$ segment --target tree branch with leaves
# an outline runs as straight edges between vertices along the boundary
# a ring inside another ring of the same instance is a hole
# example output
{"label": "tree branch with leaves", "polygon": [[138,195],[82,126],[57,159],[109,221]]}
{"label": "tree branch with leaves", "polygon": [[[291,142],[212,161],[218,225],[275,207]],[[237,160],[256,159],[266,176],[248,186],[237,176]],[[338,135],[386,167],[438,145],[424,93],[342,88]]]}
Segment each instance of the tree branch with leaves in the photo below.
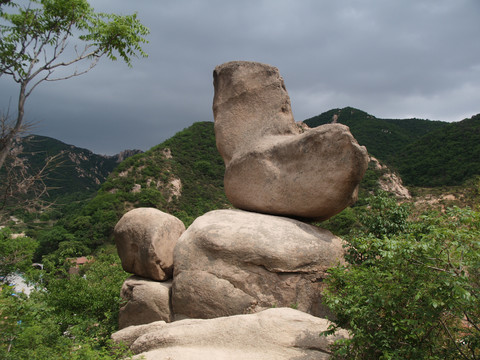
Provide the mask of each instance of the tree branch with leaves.
{"label": "tree branch with leaves", "polygon": [[[128,66],[132,66],[132,58],[148,56],[141,47],[148,41],[144,38],[149,34],[149,30],[139,22],[136,14],[122,16],[114,14],[96,13],[87,0],[30,0],[25,6],[14,2],[1,2],[0,7],[0,78],[8,76],[19,85],[16,119],[0,140],[0,170],[3,165],[15,138],[21,130],[24,120],[25,102],[39,84],[48,81],[59,81],[82,75],[91,70],[103,56],[111,60],[122,59]],[[75,45],[71,46],[72,41]]]}

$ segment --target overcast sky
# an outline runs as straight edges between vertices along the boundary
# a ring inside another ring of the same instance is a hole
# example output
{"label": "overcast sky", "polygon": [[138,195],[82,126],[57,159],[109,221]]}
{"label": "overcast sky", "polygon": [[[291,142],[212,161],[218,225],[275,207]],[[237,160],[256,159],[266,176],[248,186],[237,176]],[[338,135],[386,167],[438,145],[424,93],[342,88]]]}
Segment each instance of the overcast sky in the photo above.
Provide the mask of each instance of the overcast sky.
{"label": "overcast sky", "polygon": [[[295,120],[300,121],[334,108],[355,107],[381,118],[406,118],[411,117],[447,121],[458,121],[480,112],[480,0],[171,0],[90,0],[95,10],[123,14],[137,12],[142,23],[151,29],[145,49],[149,54],[148,58],[135,60],[131,69],[123,63],[103,59],[99,65],[86,75],[61,82],[45,83],[36,88],[27,102],[27,120],[36,123],[33,133],[54,137],[64,142],[102,154],[114,154],[124,149],[149,149],[197,121],[213,121],[212,106],[213,92],[212,73],[215,66],[231,60],[246,60],[267,63],[279,68],[290,96]],[[15,102],[19,90],[9,77],[2,76],[0,80],[0,106],[4,109]]]}

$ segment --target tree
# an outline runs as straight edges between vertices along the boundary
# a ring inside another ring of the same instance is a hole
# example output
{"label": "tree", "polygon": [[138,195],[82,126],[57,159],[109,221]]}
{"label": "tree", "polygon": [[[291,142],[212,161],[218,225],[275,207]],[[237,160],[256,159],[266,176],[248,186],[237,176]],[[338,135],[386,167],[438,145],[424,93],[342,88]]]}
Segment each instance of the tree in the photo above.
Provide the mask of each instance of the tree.
{"label": "tree", "polygon": [[336,345],[335,354],[338,359],[480,359],[480,212],[469,209],[450,208],[444,213],[428,213],[401,231],[378,237],[372,234],[357,237],[354,242],[355,252],[348,252],[346,258],[351,263],[331,269],[324,300],[336,315],[335,324],[348,329],[353,337]]}
{"label": "tree", "polygon": [[54,269],[51,273],[41,270],[36,279],[42,284],[32,291],[28,297],[23,294],[15,294],[9,286],[0,287],[0,359],[36,359],[40,360],[81,359],[110,360],[127,358],[123,348],[111,342],[110,334],[118,328],[118,312],[121,304],[120,289],[128,274],[123,271],[120,260],[113,246],[98,252],[95,259],[80,268],[80,274],[69,274],[60,268]]}
{"label": "tree", "polygon": [[17,271],[24,271],[30,268],[35,250],[38,245],[36,241],[30,238],[22,236],[18,237],[14,237],[8,228],[0,229],[0,279],[6,279],[11,274]]}
{"label": "tree", "polygon": [[[21,5],[15,2],[0,3],[0,77],[8,75],[20,86],[15,120],[5,129],[0,140],[0,169],[1,169],[14,139],[23,127],[25,102],[35,88],[43,82],[63,80],[84,74],[93,68],[103,56],[115,61],[119,56],[129,67],[133,57],[147,56],[141,46],[146,40],[149,30],[138,21],[136,14],[124,16],[114,14],[96,13],[86,0],[30,0],[27,5]],[[5,11],[1,6],[8,6],[13,11]],[[73,42],[77,44],[71,49],[68,45]],[[78,70],[77,66],[84,66]]]}

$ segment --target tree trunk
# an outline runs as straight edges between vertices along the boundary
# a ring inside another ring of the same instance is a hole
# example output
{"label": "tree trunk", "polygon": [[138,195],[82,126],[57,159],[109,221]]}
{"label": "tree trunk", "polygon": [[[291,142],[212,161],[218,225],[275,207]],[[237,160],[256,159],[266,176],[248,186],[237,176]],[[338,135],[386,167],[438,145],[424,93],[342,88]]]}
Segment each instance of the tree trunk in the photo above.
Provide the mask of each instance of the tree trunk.
{"label": "tree trunk", "polygon": [[2,168],[13,143],[13,140],[20,131],[22,127],[24,114],[24,108],[26,97],[26,88],[28,81],[24,80],[20,85],[20,91],[18,105],[18,109],[17,118],[14,126],[11,130],[6,132],[3,139],[0,139],[0,169]]}

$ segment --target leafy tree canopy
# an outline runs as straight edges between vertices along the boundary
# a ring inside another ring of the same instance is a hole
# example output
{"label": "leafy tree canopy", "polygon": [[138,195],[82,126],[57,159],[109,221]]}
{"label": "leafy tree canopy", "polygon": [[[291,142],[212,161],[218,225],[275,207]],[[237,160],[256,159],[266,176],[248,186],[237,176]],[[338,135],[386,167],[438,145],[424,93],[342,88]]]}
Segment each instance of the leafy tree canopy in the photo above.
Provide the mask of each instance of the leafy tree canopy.
{"label": "leafy tree canopy", "polygon": [[[10,2],[8,11],[2,10],[0,14],[0,77],[5,75],[9,76],[20,85],[16,118],[11,125],[7,123],[6,116],[2,115],[0,145],[0,169],[8,154],[14,137],[22,131],[25,101],[39,84],[45,81],[63,80],[86,73],[95,66],[101,57],[105,56],[112,60],[121,59],[131,67],[133,57],[147,56],[140,46],[146,42],[145,37],[150,31],[138,21],[136,14],[122,16],[114,14],[96,13],[87,0],[31,0],[25,3]],[[68,47],[71,43],[75,44],[73,49]],[[84,68],[77,68],[81,63]]]}
{"label": "leafy tree canopy", "polygon": [[[348,238],[347,255],[348,264],[331,269],[324,300],[334,312],[336,325],[348,329],[353,337],[336,344],[335,358],[344,359],[476,359],[480,356],[480,213],[468,208],[452,208],[444,213],[427,213],[415,221],[406,221],[401,207],[382,199],[382,195],[371,202],[371,217],[365,216],[363,222],[367,227],[367,232]],[[381,219],[377,217],[379,208],[388,214]],[[369,224],[373,226],[370,233]]]}

